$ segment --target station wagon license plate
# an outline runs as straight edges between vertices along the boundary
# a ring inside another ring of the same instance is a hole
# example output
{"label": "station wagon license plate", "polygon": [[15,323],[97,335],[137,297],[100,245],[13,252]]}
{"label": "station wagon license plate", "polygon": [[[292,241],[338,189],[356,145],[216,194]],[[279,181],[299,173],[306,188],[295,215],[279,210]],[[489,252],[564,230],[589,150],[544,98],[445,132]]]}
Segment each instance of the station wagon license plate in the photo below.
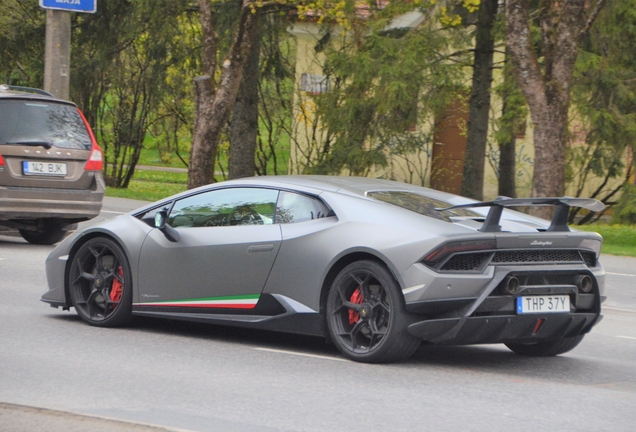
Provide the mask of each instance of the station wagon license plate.
{"label": "station wagon license plate", "polygon": [[545,313],[568,313],[570,310],[570,299],[568,295],[553,295],[549,296],[533,296],[517,297],[517,313],[520,314]]}
{"label": "station wagon license plate", "polygon": [[46,162],[22,161],[23,173],[25,175],[35,175],[58,176],[67,176],[67,163]]}

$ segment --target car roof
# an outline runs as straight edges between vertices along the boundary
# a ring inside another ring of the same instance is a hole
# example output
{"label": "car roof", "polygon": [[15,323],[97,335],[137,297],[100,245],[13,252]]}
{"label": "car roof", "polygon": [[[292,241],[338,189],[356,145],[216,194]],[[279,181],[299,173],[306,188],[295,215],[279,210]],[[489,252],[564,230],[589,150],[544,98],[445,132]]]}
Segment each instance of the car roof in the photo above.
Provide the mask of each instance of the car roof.
{"label": "car roof", "polygon": [[311,189],[364,196],[370,191],[400,191],[421,194],[444,201],[455,201],[459,199],[466,202],[471,202],[472,200],[452,194],[420,186],[389,180],[365,177],[345,176],[307,175],[283,175],[279,176],[265,176],[253,177],[224,182],[225,184],[264,185],[285,188]]}
{"label": "car roof", "polygon": [[4,85],[0,85],[0,100],[5,99],[37,100],[45,100],[51,102],[61,103],[75,106],[76,105],[72,102],[57,98],[45,92],[38,89],[31,89]]}

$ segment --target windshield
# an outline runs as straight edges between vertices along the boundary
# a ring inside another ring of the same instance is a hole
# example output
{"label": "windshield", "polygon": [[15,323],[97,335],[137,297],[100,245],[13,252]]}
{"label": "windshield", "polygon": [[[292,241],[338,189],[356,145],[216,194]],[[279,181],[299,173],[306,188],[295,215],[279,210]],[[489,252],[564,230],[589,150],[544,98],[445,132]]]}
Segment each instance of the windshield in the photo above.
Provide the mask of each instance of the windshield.
{"label": "windshield", "polygon": [[52,147],[87,150],[91,150],[91,139],[76,107],[49,101],[31,100],[0,100],[0,144],[31,145],[42,145],[48,148]]}
{"label": "windshield", "polygon": [[438,211],[434,208],[446,208],[452,206],[452,204],[410,192],[398,191],[375,191],[366,193],[369,197],[407,209],[423,215],[446,221],[451,222],[451,217],[483,218],[483,216],[475,212],[465,209],[457,209],[446,211]]}

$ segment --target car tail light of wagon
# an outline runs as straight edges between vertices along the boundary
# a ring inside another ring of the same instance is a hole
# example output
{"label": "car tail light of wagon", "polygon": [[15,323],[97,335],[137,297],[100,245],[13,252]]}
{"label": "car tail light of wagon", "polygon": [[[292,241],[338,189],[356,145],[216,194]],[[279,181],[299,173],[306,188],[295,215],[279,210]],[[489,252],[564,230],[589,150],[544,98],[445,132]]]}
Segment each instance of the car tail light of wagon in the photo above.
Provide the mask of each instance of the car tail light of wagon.
{"label": "car tail light of wagon", "polygon": [[98,144],[93,132],[88,122],[82,112],[78,108],[78,111],[84,123],[91,139],[92,146],[91,153],[87,162],[84,169],[87,171],[101,171],[103,168],[103,154],[102,150]]}

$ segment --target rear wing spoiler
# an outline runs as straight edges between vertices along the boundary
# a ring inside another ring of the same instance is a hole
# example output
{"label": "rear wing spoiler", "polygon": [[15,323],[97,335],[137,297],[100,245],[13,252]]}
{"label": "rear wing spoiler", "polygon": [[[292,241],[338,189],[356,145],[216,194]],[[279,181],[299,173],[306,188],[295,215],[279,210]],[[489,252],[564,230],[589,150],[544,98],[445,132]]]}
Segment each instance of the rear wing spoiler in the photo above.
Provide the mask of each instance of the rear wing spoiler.
{"label": "rear wing spoiler", "polygon": [[501,227],[499,224],[502,212],[505,207],[532,206],[555,206],[556,208],[550,225],[547,231],[560,232],[566,232],[571,231],[567,225],[570,207],[580,207],[595,212],[603,211],[606,207],[603,203],[595,199],[587,198],[556,197],[536,198],[512,198],[501,196],[492,201],[471,203],[444,208],[435,208],[439,211],[443,211],[464,208],[491,207],[482,226],[479,231],[484,232],[501,232]]}

